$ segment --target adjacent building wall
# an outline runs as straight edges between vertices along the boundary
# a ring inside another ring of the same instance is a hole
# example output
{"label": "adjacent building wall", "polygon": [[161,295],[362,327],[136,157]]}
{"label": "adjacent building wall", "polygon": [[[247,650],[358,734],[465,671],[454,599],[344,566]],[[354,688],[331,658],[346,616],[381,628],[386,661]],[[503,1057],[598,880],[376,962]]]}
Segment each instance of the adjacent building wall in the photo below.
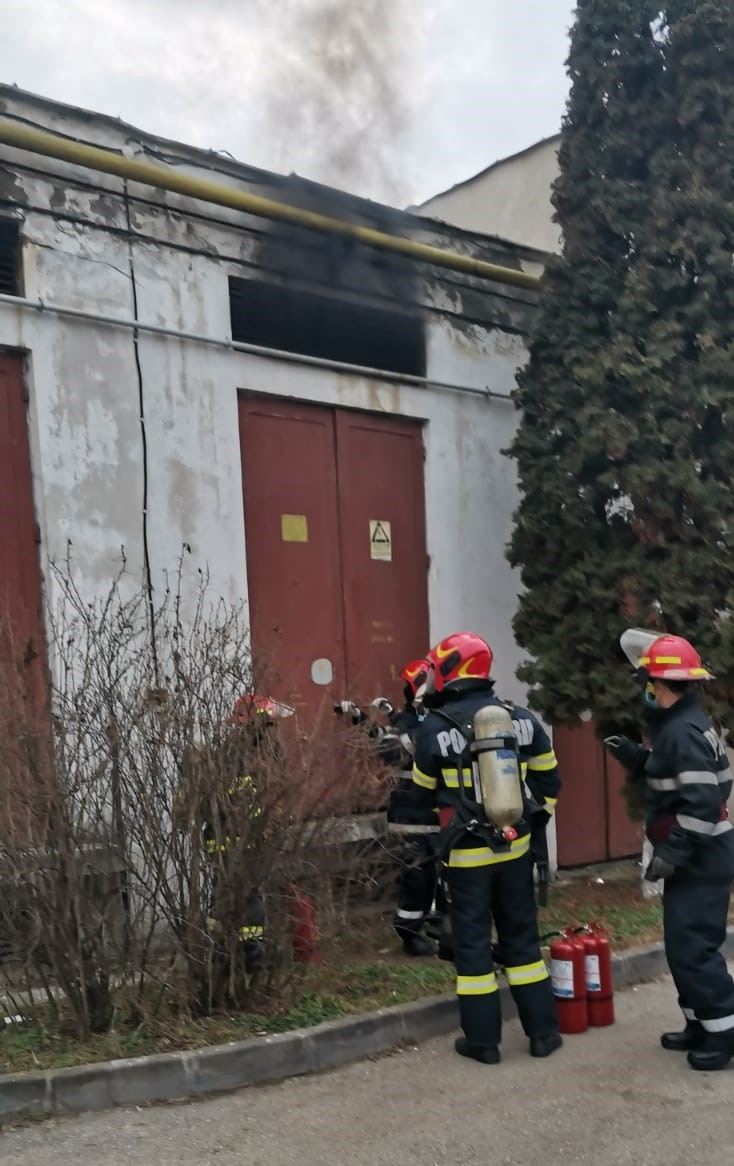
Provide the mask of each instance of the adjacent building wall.
{"label": "adjacent building wall", "polygon": [[560,230],[553,220],[551,188],[558,175],[558,149],[560,137],[555,136],[538,143],[520,153],[496,163],[483,172],[432,198],[418,208],[419,213],[473,232],[498,236],[514,243],[551,253],[560,251]]}

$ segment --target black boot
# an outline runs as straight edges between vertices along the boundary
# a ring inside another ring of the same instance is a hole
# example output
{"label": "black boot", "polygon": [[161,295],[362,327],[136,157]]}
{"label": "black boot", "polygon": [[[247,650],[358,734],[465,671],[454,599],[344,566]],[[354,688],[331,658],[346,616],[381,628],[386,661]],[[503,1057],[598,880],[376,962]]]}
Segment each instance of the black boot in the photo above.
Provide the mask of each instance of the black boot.
{"label": "black boot", "polygon": [[413,957],[431,957],[437,955],[437,946],[429,940],[420,935],[412,935],[403,938],[403,949],[406,955]]}
{"label": "black boot", "polygon": [[501,1058],[498,1046],[481,1046],[472,1044],[463,1036],[457,1038],[455,1042],[455,1051],[462,1056],[473,1059],[481,1063],[488,1064],[496,1064],[500,1063]]}
{"label": "black boot", "polygon": [[449,927],[442,926],[426,927],[426,933],[429,938],[437,941],[437,952],[439,960],[450,962],[454,962],[454,946],[453,935]]}
{"label": "black boot", "polygon": [[708,1035],[703,1046],[688,1052],[687,1059],[689,1065],[694,1069],[700,1071],[719,1071],[726,1068],[734,1055],[734,1037],[719,1037]]}
{"label": "black boot", "polygon": [[530,1037],[530,1055],[534,1057],[543,1058],[549,1056],[563,1045],[562,1037],[558,1031],[554,1031],[543,1035]]}
{"label": "black boot", "polygon": [[683,1031],[663,1033],[660,1039],[662,1047],[667,1050],[680,1052],[699,1049],[703,1046],[705,1039],[705,1033],[703,1027],[696,1021],[688,1021]]}

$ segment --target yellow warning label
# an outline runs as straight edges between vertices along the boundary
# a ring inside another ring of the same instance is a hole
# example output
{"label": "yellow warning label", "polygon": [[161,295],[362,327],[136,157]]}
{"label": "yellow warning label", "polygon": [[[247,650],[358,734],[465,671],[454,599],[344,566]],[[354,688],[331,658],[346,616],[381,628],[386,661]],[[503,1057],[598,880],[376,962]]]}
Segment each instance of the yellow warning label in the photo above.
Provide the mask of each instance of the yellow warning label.
{"label": "yellow warning label", "polygon": [[308,528],[307,517],[304,515],[281,514],[281,527],[282,541],[287,542],[297,542],[304,543],[308,542]]}
{"label": "yellow warning label", "polygon": [[384,520],[370,520],[369,526],[370,530],[370,551],[372,560],[392,562],[392,545],[391,522]]}

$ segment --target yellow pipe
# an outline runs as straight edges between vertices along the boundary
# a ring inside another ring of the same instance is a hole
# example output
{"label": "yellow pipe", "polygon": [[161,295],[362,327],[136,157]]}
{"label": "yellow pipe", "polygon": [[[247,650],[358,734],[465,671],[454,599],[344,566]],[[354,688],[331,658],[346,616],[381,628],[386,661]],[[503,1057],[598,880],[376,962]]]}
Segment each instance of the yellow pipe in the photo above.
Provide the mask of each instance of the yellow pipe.
{"label": "yellow pipe", "polygon": [[521,271],[504,267],[314,212],[183,174],[156,164],[127,158],[107,149],[91,146],[0,118],[0,143],[46,156],[203,201],[242,211],[255,216],[278,220],[353,239],[372,247],[395,252],[415,260],[463,272],[467,274],[522,288],[537,290],[541,282],[538,277]]}

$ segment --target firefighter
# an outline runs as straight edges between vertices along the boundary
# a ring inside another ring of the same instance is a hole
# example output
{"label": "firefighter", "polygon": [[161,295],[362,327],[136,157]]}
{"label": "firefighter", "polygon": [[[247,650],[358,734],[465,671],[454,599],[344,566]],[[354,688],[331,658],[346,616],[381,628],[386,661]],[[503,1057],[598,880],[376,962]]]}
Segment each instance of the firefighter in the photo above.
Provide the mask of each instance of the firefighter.
{"label": "firefighter", "polygon": [[423,927],[431,914],[435,898],[439,917],[445,909],[441,886],[437,877],[438,819],[434,809],[413,802],[412,765],[416,736],[424,715],[416,699],[427,680],[431,662],[421,658],[405,666],[400,675],[404,683],[405,709],[391,717],[391,727],[398,736],[399,753],[392,756],[392,763],[400,766],[398,784],[391,794],[387,817],[394,831],[402,835],[404,843],[398,855],[397,901],[393,922],[394,928],[402,942],[405,954],[412,957],[427,957],[437,954],[438,947],[422,934]]}
{"label": "firefighter", "polygon": [[[457,1053],[489,1065],[500,1062],[501,1010],[491,944],[491,928],[494,921],[509,983],[533,1057],[547,1057],[562,1045],[550,980],[540,950],[530,851],[531,819],[539,815],[546,824],[555,806],[560,786],[557,762],[546,732],[529,710],[504,703],[495,695],[491,674],[493,655],[487,642],[474,633],[462,632],[447,637],[428,654],[431,665],[426,691],[432,707],[417,735],[413,783],[425,806],[438,806],[441,829],[441,852],[447,878],[461,1023],[465,1035],[454,1042]],[[503,710],[508,729],[503,756],[516,785],[519,810],[513,824],[501,831],[488,818],[477,782],[473,750],[487,743],[475,740],[474,717],[488,706]]]}
{"label": "firefighter", "polygon": [[637,677],[644,687],[650,749],[623,736],[607,737],[605,745],[627,770],[645,782],[646,832],[655,849],[645,877],[653,881],[664,879],[663,913],[665,950],[685,1022],[683,1031],[664,1033],[660,1039],[664,1049],[687,1052],[689,1065],[698,1070],[719,1070],[725,1068],[734,1054],[734,985],[720,949],[725,939],[731,885],[734,874],[734,832],[728,819],[727,800],[732,790],[732,776],[723,745],[698,701],[701,683],[712,678],[694,647],[680,636],[664,635],[654,640],[639,656]]}
{"label": "firefighter", "polygon": [[[242,859],[242,847],[254,854],[265,842],[259,826],[262,810],[258,785],[269,779],[263,772],[258,783],[259,772],[274,765],[282,769],[283,759],[279,743],[272,733],[277,720],[292,715],[293,710],[267,697],[256,696],[248,693],[237,699],[229,723],[229,729],[213,764],[226,775],[227,785],[211,781],[212,759],[199,758],[196,749],[187,763],[188,775],[178,795],[178,815],[181,820],[191,816],[192,808],[186,809],[190,796],[198,797],[199,807],[193,818],[202,823],[203,847],[211,869],[210,910],[207,923],[211,936],[226,950],[233,927],[247,968],[253,970],[261,963],[265,933],[265,912],[264,897],[259,887],[244,893],[238,884],[249,864]],[[197,764],[204,764],[204,769],[197,775]]]}
{"label": "firefighter", "polygon": [[404,842],[398,854],[397,902],[393,920],[394,928],[402,942],[404,953],[411,957],[432,957],[437,953],[438,947],[421,933],[436,899],[442,904],[441,888],[437,885],[437,853],[438,819],[434,810],[413,800],[412,761],[415,750],[415,738],[422,716],[415,696],[425,684],[430,667],[428,660],[420,659],[406,665],[400,674],[404,684],[404,708],[397,712],[386,698],[379,697],[372,701],[368,713],[347,699],[335,707],[335,712],[351,716],[353,724],[365,724],[382,764],[399,773],[397,785],[391,792],[387,817],[395,833],[403,834]]}

